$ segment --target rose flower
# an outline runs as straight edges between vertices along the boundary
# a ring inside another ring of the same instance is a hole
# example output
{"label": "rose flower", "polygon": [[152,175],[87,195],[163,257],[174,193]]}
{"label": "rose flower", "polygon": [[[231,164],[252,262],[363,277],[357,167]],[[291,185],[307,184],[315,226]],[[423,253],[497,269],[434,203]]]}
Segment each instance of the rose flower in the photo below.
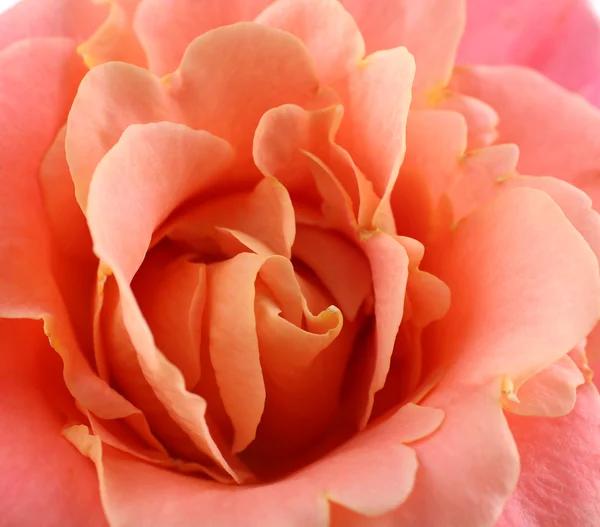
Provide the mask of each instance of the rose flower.
{"label": "rose flower", "polygon": [[[108,7],[81,0],[25,0],[0,16],[0,272],[2,525],[150,527],[592,526],[600,524],[600,402],[590,367],[600,356],[597,323],[600,318],[600,220],[592,205],[600,198],[600,111],[572,89],[598,102],[598,24],[583,2],[420,0],[110,0]],[[524,64],[568,85],[565,89]]]}

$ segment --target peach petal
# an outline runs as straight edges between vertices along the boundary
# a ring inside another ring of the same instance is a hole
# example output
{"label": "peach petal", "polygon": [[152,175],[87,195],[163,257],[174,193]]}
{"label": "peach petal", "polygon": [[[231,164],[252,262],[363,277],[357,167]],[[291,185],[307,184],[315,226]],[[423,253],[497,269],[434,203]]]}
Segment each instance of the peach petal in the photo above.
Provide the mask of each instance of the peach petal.
{"label": "peach petal", "polygon": [[178,121],[176,109],[159,80],[147,71],[131,65],[120,63],[107,63],[92,69],[82,81],[70,111],[68,119],[65,143],[67,158],[75,189],[77,200],[82,210],[86,213],[89,187],[95,169],[102,158],[117,142],[121,136],[130,125],[163,121]]}
{"label": "peach petal", "polygon": [[222,232],[230,233],[250,249],[261,254],[280,254],[290,258],[295,235],[295,223],[294,210],[286,188],[277,181],[269,177],[260,181],[250,193],[236,193],[209,201],[204,201],[190,211],[174,219],[164,230],[163,234],[169,238],[201,251],[207,244],[207,240],[213,239],[223,247]]}
{"label": "peach petal", "polygon": [[[195,131],[183,125],[164,122],[141,125],[133,125],[126,130],[117,144],[98,164],[91,183],[87,216],[96,254],[110,267],[117,266],[124,279],[130,281],[142,263],[154,232],[176,208],[186,201],[215,185],[232,162],[232,150],[226,142],[204,131]],[[168,178],[164,177],[165,172],[172,175]]]}
{"label": "peach petal", "polygon": [[72,39],[73,45],[86,39],[99,27],[106,17],[106,8],[85,0],[21,0],[0,15],[0,50],[20,40],[35,38],[43,38],[62,37]]}
{"label": "peach petal", "polygon": [[208,278],[209,342],[210,356],[225,409],[232,422],[234,430],[233,452],[240,452],[254,439],[264,408],[266,394],[259,354],[259,346],[256,333],[256,323],[254,306],[256,277],[264,261],[264,257],[247,253],[242,253],[227,261],[208,266]]}
{"label": "peach petal", "polygon": [[[352,153],[352,157],[358,167],[372,183],[378,195],[387,197],[391,192],[406,150],[406,122],[411,99],[411,88],[415,72],[415,63],[411,54],[404,48],[396,48],[375,53],[365,58],[357,69],[352,71],[339,89],[345,107],[346,117],[342,122],[337,137],[339,144]],[[382,142],[380,137],[386,137],[386,141]]]}
{"label": "peach petal", "polygon": [[179,69],[164,81],[171,96],[176,99],[184,114],[186,123],[193,128],[206,130],[227,140],[235,149],[240,170],[247,172],[252,159],[252,147],[253,135],[261,117],[269,109],[284,104],[296,104],[303,106],[315,99],[319,91],[319,82],[311,59],[301,42],[293,36],[281,31],[253,23],[240,23],[212,31],[195,40],[186,51]]}
{"label": "peach petal", "polygon": [[[444,382],[452,382],[453,377],[460,377],[463,382],[483,382],[503,374],[517,385],[560,358],[580,342],[597,322],[600,310],[597,294],[600,283],[596,257],[553,200],[538,190],[520,188],[507,191],[462,220],[438,250],[444,255],[442,259],[434,258],[435,265],[432,271],[450,287],[453,300],[447,316],[439,323],[430,364],[454,363],[453,369],[445,377]],[[555,320],[562,320],[558,327]]]}
{"label": "peach petal", "polygon": [[307,226],[298,226],[292,255],[308,266],[317,276],[330,293],[345,316],[349,320],[354,320],[359,310],[371,294],[371,271],[369,267],[369,262],[362,252],[361,248],[334,233]]}
{"label": "peach petal", "polygon": [[[597,454],[600,448],[598,437],[600,401],[596,388],[590,384],[584,384],[577,391],[577,400],[574,410],[568,415],[558,418],[536,417],[524,417],[508,414],[508,422],[518,448],[521,460],[521,475],[516,489],[506,506],[497,527],[515,527],[541,525],[596,525],[600,519],[600,505],[596,497],[600,491],[600,459]],[[540,467],[552,467],[552,470],[540,470]]]}
{"label": "peach petal", "polygon": [[528,416],[559,417],[567,414],[572,411],[575,405],[577,387],[583,384],[585,380],[583,375],[579,368],[569,356],[564,356],[525,382],[512,393],[512,386],[503,402],[503,407],[514,414]]}
{"label": "peach petal", "polygon": [[156,340],[156,345],[164,354],[167,359],[180,369],[185,379],[186,387],[191,390],[200,379],[200,343],[202,328],[202,316],[206,299],[206,271],[204,265],[190,262],[188,257],[174,258],[168,251],[150,253],[146,258],[143,265],[132,281],[132,289]]}
{"label": "peach petal", "polygon": [[491,106],[476,98],[450,91],[446,91],[441,95],[441,99],[436,103],[435,107],[444,110],[454,111],[459,113],[464,117],[467,124],[468,135],[467,136],[467,150],[475,150],[491,144],[495,141],[498,135],[497,128],[499,120],[497,113]]}
{"label": "peach petal", "polygon": [[374,292],[375,338],[373,349],[364,354],[363,364],[358,368],[367,386],[357,396],[362,399],[358,417],[359,425],[364,428],[372,411],[375,393],[383,388],[388,372],[396,338],[404,312],[404,301],[409,271],[408,270],[409,261],[405,248],[394,238],[382,232],[368,233],[362,243],[371,267]]}
{"label": "peach petal", "polygon": [[350,13],[356,21],[365,40],[368,53],[404,45],[415,58],[418,65],[415,77],[415,89],[422,92],[428,92],[446,84],[450,77],[454,64],[454,60],[465,22],[464,6],[462,0],[423,0],[416,2],[409,0],[381,0],[375,3],[366,3],[362,0],[341,0],[342,4]]}
{"label": "peach petal", "polygon": [[[600,126],[600,111],[578,96],[553,83],[534,71],[517,67],[481,67],[458,68],[455,72],[451,85],[454,89],[482,100],[492,106],[500,117],[498,142],[518,143],[521,152],[518,167],[520,173],[558,177],[576,186],[589,194],[596,205],[600,195],[598,191],[598,160],[600,156],[600,135],[596,133]],[[548,119],[548,108],[552,108],[552,119]],[[571,122],[571,127],[565,128]]]}
{"label": "peach petal", "polygon": [[[442,411],[412,405],[408,405],[388,420],[370,428],[324,458],[278,482],[249,487],[226,486],[158,468],[101,444],[83,428],[71,428],[68,435],[81,451],[93,459],[99,474],[107,516],[113,525],[143,525],[151,523],[166,523],[174,527],[183,527],[189,525],[189,518],[203,518],[209,523],[225,527],[233,527],[241,524],[273,526],[292,524],[325,527],[329,519],[329,500],[367,515],[377,515],[398,506],[411,492],[418,463],[412,449],[404,444],[427,436],[439,426],[443,418]],[[354,477],[348,478],[347,466],[354,466]]]}
{"label": "peach petal", "polygon": [[[391,196],[391,205],[400,234],[427,242],[430,237],[433,226],[433,217],[442,196],[456,180],[459,174],[459,162],[467,149],[467,125],[465,119],[455,112],[436,110],[412,110],[409,114],[406,133],[407,139],[407,149],[405,158]],[[436,144],[436,155],[431,155],[430,144]]]}
{"label": "peach petal", "polygon": [[251,21],[273,0],[232,0],[225,2],[215,2],[211,0],[142,0],[136,13],[134,27],[148,56],[149,66],[152,71],[161,76],[170,73],[178,67],[186,49],[194,39],[213,29],[243,21]]}
{"label": "peach petal", "polygon": [[476,151],[462,159],[459,166],[460,170],[459,178],[456,184],[448,189],[447,193],[452,204],[453,218],[454,222],[458,222],[491,198],[502,186],[502,181],[514,174],[519,157],[519,150],[516,145],[504,144],[484,148]]}
{"label": "peach petal", "polygon": [[133,28],[133,20],[140,0],[106,0],[110,7],[109,16],[93,35],[78,47],[78,51],[82,56],[89,68],[108,62],[115,61],[124,62],[145,67],[147,63],[146,55]]}
{"label": "peach petal", "polygon": [[97,479],[90,465],[61,437],[61,431],[69,419],[81,418],[63,382],[61,360],[49,345],[39,322],[8,320],[0,320],[0,363],[0,408],[2,415],[2,436],[0,440],[0,460],[3,470],[0,487],[2,494],[2,522],[6,525],[32,526],[38,524],[42,514],[44,524],[53,527],[68,525],[88,525],[92,527],[104,527],[108,525],[101,507]]}
{"label": "peach petal", "polygon": [[332,85],[346,75],[364,57],[365,49],[363,38],[354,20],[337,0],[275,0],[254,21],[280,29],[298,37],[308,49],[314,59],[320,80],[326,85]]}

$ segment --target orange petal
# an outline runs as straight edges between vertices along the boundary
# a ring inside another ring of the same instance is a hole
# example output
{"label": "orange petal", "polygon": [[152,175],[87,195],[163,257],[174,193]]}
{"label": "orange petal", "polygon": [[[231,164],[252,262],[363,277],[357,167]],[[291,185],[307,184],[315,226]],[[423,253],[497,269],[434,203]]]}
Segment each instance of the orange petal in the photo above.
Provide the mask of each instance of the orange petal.
{"label": "orange petal", "polygon": [[[444,418],[441,411],[408,404],[392,418],[364,432],[324,458],[278,482],[248,487],[223,485],[154,467],[109,447],[103,447],[98,440],[81,429],[71,429],[68,436],[80,449],[95,461],[102,484],[104,502],[109,520],[116,524],[143,524],[150,521],[175,527],[189,526],[190,518],[203,518],[207,523],[227,527],[236,527],[243,524],[279,527],[293,522],[299,525],[326,525],[328,521],[329,500],[355,511],[370,515],[382,514],[403,502],[411,491],[418,465],[413,450],[404,444],[417,440],[433,432]],[[354,467],[353,477],[348,477],[348,466]]]}
{"label": "orange petal", "polygon": [[421,92],[428,92],[447,83],[451,75],[455,56],[465,23],[465,9],[461,0],[421,0],[417,2],[410,0],[382,0],[372,3],[367,3],[362,0],[342,0],[341,2],[355,19],[364,37],[368,53],[403,46],[415,57],[418,66],[415,77],[415,88]]}
{"label": "orange petal", "polygon": [[[259,254],[279,254],[290,257],[295,235],[295,223],[294,210],[286,188],[272,178],[264,178],[250,193],[234,193],[222,198],[202,202],[190,211],[174,219],[161,234],[195,249],[201,253],[210,244],[210,240],[217,242],[225,250],[223,235],[227,234],[236,238],[244,245]],[[233,256],[237,251],[230,254],[226,250],[227,256]]]}
{"label": "orange petal", "polygon": [[404,312],[404,301],[408,276],[408,256],[404,247],[393,237],[381,232],[368,233],[362,244],[370,263],[374,293],[374,310],[375,324],[373,348],[364,353],[362,362],[356,367],[366,386],[357,389],[360,407],[358,419],[361,426],[365,426],[369,419],[373,405],[375,393],[383,388],[388,372],[396,338]]}
{"label": "orange petal", "polygon": [[331,85],[347,74],[348,70],[353,69],[364,56],[365,50],[364,42],[355,21],[339,2],[332,0],[276,0],[255,19],[256,22],[280,29],[298,37],[309,50],[315,62],[320,79],[324,85]]}
{"label": "orange petal", "polygon": [[133,20],[140,0],[106,0],[110,7],[109,16],[93,35],[78,47],[78,51],[82,56],[89,68],[108,62],[114,61],[125,62],[145,67],[147,63],[145,53],[133,28]]}
{"label": "orange petal", "polygon": [[264,409],[266,395],[259,355],[254,305],[256,277],[264,261],[264,257],[247,253],[242,253],[227,261],[208,266],[208,282],[209,338],[210,356],[225,409],[231,420],[234,428],[233,452],[240,452],[253,440]]}
{"label": "orange petal", "polygon": [[186,49],[194,39],[213,29],[243,21],[250,21],[273,0],[235,0],[224,2],[216,2],[212,0],[142,0],[136,13],[134,27],[148,55],[149,66],[152,71],[161,76],[170,73],[178,67]]}
{"label": "orange petal", "polygon": [[308,226],[298,226],[292,255],[309,267],[328,290],[346,318],[354,320],[359,310],[371,293],[371,273],[369,262],[363,253],[361,248],[335,233]]}
{"label": "orange petal", "polygon": [[144,263],[132,282],[132,289],[155,338],[157,347],[162,351],[167,359],[180,369],[185,379],[187,388],[192,389],[200,378],[200,343],[202,328],[202,318],[206,297],[206,274],[205,265],[191,262],[185,257],[174,257],[170,251],[157,248],[146,256]]}
{"label": "orange petal", "polygon": [[452,375],[447,374],[443,382],[450,382],[453,376],[460,377],[463,382],[481,382],[504,374],[517,385],[567,353],[587,335],[600,316],[600,282],[597,259],[585,241],[566,218],[556,203],[543,192],[530,189],[513,189],[501,195],[462,220],[453,230],[433,261],[433,272],[449,286],[453,296],[450,311],[439,324],[430,359],[430,366],[453,363]]}
{"label": "orange petal", "polygon": [[35,38],[63,37],[73,39],[73,45],[86,39],[100,26],[106,17],[106,8],[84,0],[21,0],[0,15],[0,50],[20,40]]}
{"label": "orange petal", "polygon": [[[257,434],[257,441],[250,449],[254,453],[259,449],[268,460],[276,456],[289,455],[304,446],[309,445],[329,426],[338,406],[347,358],[352,349],[351,342],[352,332],[350,327],[345,337],[341,337],[343,318],[340,310],[332,306],[314,316],[308,309],[290,261],[279,257],[272,257],[265,262],[260,271],[255,303],[256,329],[267,395],[264,411]],[[291,295],[295,295],[295,304],[305,308],[307,321],[288,319],[278,300]]]}

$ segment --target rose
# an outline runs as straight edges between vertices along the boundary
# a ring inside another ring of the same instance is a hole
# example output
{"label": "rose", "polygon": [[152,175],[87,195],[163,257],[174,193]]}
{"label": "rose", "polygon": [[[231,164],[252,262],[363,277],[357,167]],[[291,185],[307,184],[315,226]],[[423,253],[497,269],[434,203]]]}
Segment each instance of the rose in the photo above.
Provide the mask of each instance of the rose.
{"label": "rose", "polygon": [[[463,20],[460,2],[382,3],[344,2],[325,1],[227,2],[114,2],[108,20],[88,39],[104,12],[83,4],[24,3],[0,18],[0,33],[9,45],[0,55],[3,134],[0,254],[2,258],[3,416],[12,434],[3,434],[6,498],[2,517],[17,525],[39,524],[38,504],[48,503],[42,523],[52,525],[310,525],[366,525],[478,525],[594,525],[600,513],[591,497],[598,484],[597,391],[584,377],[590,344],[583,341],[599,318],[598,219],[582,189],[598,161],[598,111],[529,71],[480,68],[452,69]],[[18,40],[59,35],[75,40],[91,71],[86,75],[70,39]],[[500,139],[518,133],[520,151],[495,139],[498,114]],[[60,432],[96,463],[100,488],[88,462],[60,436]],[[253,17],[257,23],[210,29]],[[39,327],[40,317],[54,351],[45,343]],[[160,75],[178,70],[161,81],[143,66]],[[367,60],[355,20],[366,41]]]}

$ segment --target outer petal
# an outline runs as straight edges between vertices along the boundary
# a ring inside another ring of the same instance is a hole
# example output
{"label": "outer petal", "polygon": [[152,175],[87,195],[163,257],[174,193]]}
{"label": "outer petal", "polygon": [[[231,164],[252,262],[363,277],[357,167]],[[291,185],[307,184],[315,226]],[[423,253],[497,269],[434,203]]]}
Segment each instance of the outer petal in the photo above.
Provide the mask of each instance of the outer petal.
{"label": "outer petal", "polygon": [[540,191],[528,189],[514,189],[503,194],[459,223],[442,246],[433,272],[450,287],[452,298],[450,311],[439,324],[430,359],[430,367],[453,363],[452,371],[444,377],[448,383],[455,375],[464,381],[481,382],[504,374],[518,385],[570,351],[588,334],[600,316],[600,283],[597,259],[587,244],[552,199]]}
{"label": "outer petal", "polygon": [[586,384],[578,389],[575,409],[569,414],[560,418],[524,417],[507,414],[509,425],[517,443],[521,460],[521,473],[517,489],[507,504],[497,527],[533,527],[541,525],[571,525],[592,526],[600,522],[600,441],[600,398],[594,385]]}
{"label": "outer petal", "polygon": [[108,447],[101,451],[99,442],[80,428],[71,429],[69,436],[80,449],[94,459],[102,482],[106,511],[112,525],[119,527],[133,525],[146,527],[157,524],[166,524],[173,527],[187,527],[192,520],[221,527],[236,527],[240,525],[258,525],[268,527],[326,527],[329,522],[328,501],[333,501],[353,510],[370,515],[379,514],[396,506],[404,500],[411,490],[417,468],[417,462],[413,451],[404,444],[426,436],[438,427],[443,417],[442,411],[408,405],[386,421],[366,431],[315,463],[277,482],[250,487],[226,486],[155,468]]}
{"label": "outer petal", "polygon": [[473,64],[520,64],[539,70],[546,76],[570,89],[581,93],[596,104],[600,104],[600,21],[593,11],[589,0],[508,0],[501,2],[489,2],[485,0],[468,0],[467,5],[467,26],[459,50],[458,59],[460,63]]}
{"label": "outer petal", "polygon": [[229,0],[225,2],[210,0],[142,0],[135,17],[135,29],[148,55],[150,70],[161,76],[176,70],[188,45],[197,37],[216,28],[243,21],[250,21],[274,0]]}
{"label": "outer petal", "polygon": [[18,525],[24,527],[32,527],[42,524],[51,527],[62,527],[66,525],[85,525],[91,527],[105,527],[107,523],[100,505],[98,481],[90,465],[67,442],[60,433],[70,418],[77,418],[77,411],[62,379],[60,358],[49,345],[39,322],[26,321],[0,320],[0,427],[3,431],[0,437],[0,463],[3,471],[0,481],[2,521],[5,525]]}
{"label": "outer petal", "polygon": [[415,89],[422,92],[429,92],[446,84],[450,77],[454,63],[454,58],[463,30],[465,13],[464,0],[421,0],[417,2],[410,0],[379,0],[375,2],[366,2],[362,0],[341,0],[344,6],[356,20],[365,40],[367,53],[403,46],[414,56],[418,66],[415,78]]}
{"label": "outer petal", "polygon": [[19,40],[33,38],[66,37],[75,41],[73,45],[86,39],[99,27],[106,17],[107,9],[88,0],[21,0],[8,10],[0,15],[0,50]]}
{"label": "outer petal", "polygon": [[563,179],[587,192],[597,206],[600,199],[599,175],[600,165],[600,111],[581,98],[556,85],[534,71],[524,68],[508,67],[473,67],[457,69],[451,85],[459,91],[483,100],[492,106],[499,113],[498,142],[518,143],[520,151],[518,168],[521,173],[551,176]]}

